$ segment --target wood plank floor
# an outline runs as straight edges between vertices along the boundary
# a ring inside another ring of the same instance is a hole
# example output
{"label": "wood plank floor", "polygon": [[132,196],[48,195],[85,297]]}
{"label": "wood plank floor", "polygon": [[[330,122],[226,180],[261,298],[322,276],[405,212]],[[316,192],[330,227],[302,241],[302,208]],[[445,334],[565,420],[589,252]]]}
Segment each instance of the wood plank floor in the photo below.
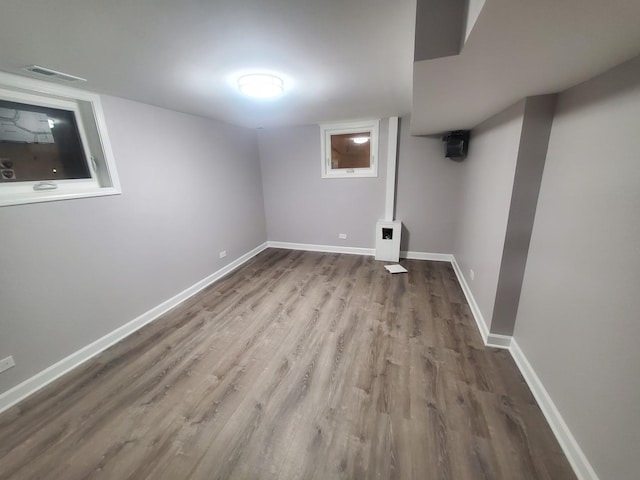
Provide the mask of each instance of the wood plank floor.
{"label": "wood plank floor", "polygon": [[575,479],[574,474],[508,352],[484,347],[451,266],[446,262],[402,261],[410,273],[391,276],[371,257],[268,249],[229,276],[0,416],[0,479],[450,479]]}

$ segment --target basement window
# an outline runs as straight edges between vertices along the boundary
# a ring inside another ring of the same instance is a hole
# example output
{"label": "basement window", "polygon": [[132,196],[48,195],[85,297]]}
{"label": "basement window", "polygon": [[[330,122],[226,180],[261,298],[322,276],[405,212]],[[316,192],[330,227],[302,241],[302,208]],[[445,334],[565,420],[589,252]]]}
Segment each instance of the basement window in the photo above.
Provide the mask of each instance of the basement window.
{"label": "basement window", "polygon": [[114,160],[111,151],[99,97],[91,93],[55,84],[0,73],[0,206],[117,194],[121,193]]}
{"label": "basement window", "polygon": [[379,119],[359,122],[325,124],[321,125],[321,148],[322,178],[373,177],[377,177],[378,163],[378,141]]}

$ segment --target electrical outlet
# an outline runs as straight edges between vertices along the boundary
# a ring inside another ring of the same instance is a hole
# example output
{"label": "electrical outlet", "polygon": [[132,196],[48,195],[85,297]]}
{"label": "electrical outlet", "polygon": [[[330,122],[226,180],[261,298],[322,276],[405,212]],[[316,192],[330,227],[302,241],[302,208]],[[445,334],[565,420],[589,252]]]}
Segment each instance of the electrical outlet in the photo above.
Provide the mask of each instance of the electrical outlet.
{"label": "electrical outlet", "polygon": [[347,239],[347,234],[345,233],[341,233],[338,235],[339,239]]}
{"label": "electrical outlet", "polygon": [[220,252],[219,255],[220,258],[223,258],[227,256],[227,254],[226,250],[224,250]]}
{"label": "electrical outlet", "polygon": [[0,373],[5,371],[6,370],[15,366],[15,362],[12,356],[10,356],[0,360]]}
{"label": "electrical outlet", "polygon": [[473,269],[470,269],[470,279],[473,280],[474,280],[474,278],[475,274]]}

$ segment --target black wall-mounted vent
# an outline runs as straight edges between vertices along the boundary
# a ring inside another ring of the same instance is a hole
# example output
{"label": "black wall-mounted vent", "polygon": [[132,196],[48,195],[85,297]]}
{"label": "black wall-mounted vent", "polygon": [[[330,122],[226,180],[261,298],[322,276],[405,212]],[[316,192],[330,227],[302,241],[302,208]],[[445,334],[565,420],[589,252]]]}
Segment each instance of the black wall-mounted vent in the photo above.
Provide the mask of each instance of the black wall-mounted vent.
{"label": "black wall-mounted vent", "polygon": [[470,136],[470,130],[459,130],[457,131],[452,131],[444,135],[442,139],[445,143],[445,157],[461,161],[467,156]]}
{"label": "black wall-mounted vent", "polygon": [[36,75],[48,78],[49,79],[55,79],[64,81],[69,82],[86,82],[87,80],[83,78],[61,72],[50,69],[36,65],[30,65],[32,66],[25,67],[24,70]]}

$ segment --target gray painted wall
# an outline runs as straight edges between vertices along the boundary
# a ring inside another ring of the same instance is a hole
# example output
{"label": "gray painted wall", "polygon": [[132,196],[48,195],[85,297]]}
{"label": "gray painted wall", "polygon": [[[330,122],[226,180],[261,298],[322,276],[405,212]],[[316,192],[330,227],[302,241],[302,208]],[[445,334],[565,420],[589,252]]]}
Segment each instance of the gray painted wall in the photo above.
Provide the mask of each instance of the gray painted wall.
{"label": "gray painted wall", "polygon": [[454,237],[461,192],[462,164],[445,158],[444,144],[439,137],[416,137],[410,135],[410,117],[402,117],[400,124],[398,155],[396,204],[396,218],[402,221],[404,227],[401,242],[401,250],[434,253],[451,253]]}
{"label": "gray painted wall", "polygon": [[[453,252],[487,324],[491,322],[495,301],[506,232],[526,102],[523,100],[481,124],[472,131],[467,158],[461,163],[462,175],[460,191],[461,201],[458,213]],[[472,281],[470,273],[471,269],[476,273]]]}
{"label": "gray painted wall", "polygon": [[[276,241],[348,247],[375,248],[375,222],[384,217],[388,120],[382,120],[380,132],[380,161],[378,178],[322,179],[320,165],[320,132],[318,126],[307,126],[259,130],[259,140],[268,233],[269,240]],[[410,135],[410,117],[400,118],[398,153],[396,205],[395,217],[403,222],[401,250],[435,253],[450,253],[454,237],[461,184],[460,165],[444,157],[444,147],[439,137],[414,137]],[[347,233],[348,237],[345,241],[338,238],[338,233]]]}
{"label": "gray painted wall", "polygon": [[497,334],[512,335],[515,322],[537,202],[545,161],[556,101],[556,95],[547,95],[526,98],[522,130],[514,179],[506,232],[495,299],[493,316],[491,320],[491,332]]}
{"label": "gray painted wall", "polygon": [[[0,393],[4,391],[115,329],[209,275],[266,240],[261,179],[256,135],[253,131],[116,98],[104,97],[103,104],[123,191],[120,196],[71,200],[0,208],[2,247],[0,251],[0,359],[13,354],[18,366],[0,375]],[[224,248],[229,255],[221,261],[218,254]]]}
{"label": "gray painted wall", "polygon": [[[388,119],[380,122],[379,143],[380,159],[377,178],[353,178],[325,179],[321,178],[320,127],[316,125],[285,128],[263,129],[258,133],[268,234],[269,241],[328,245],[346,247],[375,248],[375,221],[384,218],[385,199],[386,159],[388,140]],[[347,233],[347,240],[338,239],[338,233]]]}
{"label": "gray painted wall", "polygon": [[560,95],[552,130],[522,290],[514,337],[538,375],[580,445],[601,479],[636,480],[640,471],[640,383],[638,379],[640,328],[640,160],[640,62],[638,58]]}

